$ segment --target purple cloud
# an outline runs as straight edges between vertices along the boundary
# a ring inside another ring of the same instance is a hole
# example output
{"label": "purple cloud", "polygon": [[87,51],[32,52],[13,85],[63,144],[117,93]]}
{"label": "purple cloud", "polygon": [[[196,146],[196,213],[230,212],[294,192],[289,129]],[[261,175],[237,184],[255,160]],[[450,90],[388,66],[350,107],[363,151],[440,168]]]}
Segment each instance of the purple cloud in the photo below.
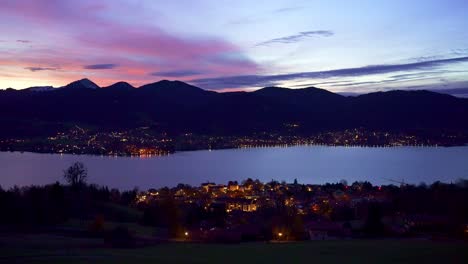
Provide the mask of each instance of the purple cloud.
{"label": "purple cloud", "polygon": [[[196,69],[201,73],[200,77],[208,78],[216,76],[255,73],[260,69],[257,63],[250,59],[240,47],[224,39],[213,36],[186,36],[167,31],[162,27],[153,23],[143,24],[138,23],[134,24],[118,18],[123,14],[127,14],[130,7],[137,8],[137,4],[130,2],[123,4],[127,7],[122,8],[113,1],[96,3],[90,0],[75,1],[44,0],[40,1],[13,1],[8,0],[3,2],[0,11],[0,17],[10,18],[12,25],[18,25],[22,28],[35,27],[35,34],[46,33],[51,36],[55,36],[54,40],[47,43],[47,49],[40,48],[24,50],[19,50],[13,55],[0,54],[0,64],[19,66],[23,68],[40,63],[46,65],[60,65],[62,72],[48,76],[57,82],[66,83],[82,77],[83,71],[89,69],[93,70],[117,68],[105,75],[96,74],[93,78],[101,85],[107,85],[123,79],[131,81],[136,86],[152,81],[151,73],[158,72],[164,72],[168,69],[182,72],[188,69]],[[110,61],[120,66],[100,65],[101,61]],[[180,74],[182,81],[189,74]],[[12,34],[17,28],[11,27]]]}
{"label": "purple cloud", "polygon": [[29,40],[25,40],[19,39],[21,40],[16,40],[16,42],[23,43],[29,43],[33,42]]}
{"label": "purple cloud", "polygon": [[86,65],[82,67],[85,69],[112,69],[118,66],[115,64],[93,64],[91,65]]}
{"label": "purple cloud", "polygon": [[208,89],[222,89],[229,88],[252,87],[272,86],[279,82],[294,80],[320,78],[320,79],[338,77],[360,76],[398,72],[405,71],[426,70],[435,68],[444,65],[468,62],[468,57],[460,57],[456,58],[444,59],[402,64],[394,64],[376,65],[354,68],[339,69],[326,71],[304,72],[276,75],[243,75],[213,78],[207,78],[195,79],[190,82],[193,84]]}
{"label": "purple cloud", "polygon": [[321,85],[338,84],[352,83],[354,81],[348,80],[342,80],[340,81],[331,81],[317,82],[311,83],[299,84],[288,86],[290,87],[299,88],[303,88],[308,87]]}
{"label": "purple cloud", "polygon": [[202,74],[202,72],[193,70],[176,70],[174,71],[165,71],[155,72],[151,73],[152,76],[171,77],[180,77],[193,76]]}
{"label": "purple cloud", "polygon": [[46,67],[26,67],[24,68],[33,72],[40,71],[55,71],[59,69],[60,68]]}

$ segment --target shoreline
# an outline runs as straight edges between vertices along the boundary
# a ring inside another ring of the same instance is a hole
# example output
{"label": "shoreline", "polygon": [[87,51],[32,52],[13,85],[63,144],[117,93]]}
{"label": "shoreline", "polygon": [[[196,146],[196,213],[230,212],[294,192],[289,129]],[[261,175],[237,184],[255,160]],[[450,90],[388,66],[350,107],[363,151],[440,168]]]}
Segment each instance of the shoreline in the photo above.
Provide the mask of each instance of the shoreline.
{"label": "shoreline", "polygon": [[83,152],[80,153],[76,152],[49,152],[45,151],[23,150],[0,150],[0,152],[21,153],[49,154],[54,155],[65,155],[88,156],[115,157],[135,157],[140,158],[163,157],[185,152],[207,151],[230,150],[255,149],[272,148],[283,148],[306,147],[322,147],[345,148],[368,148],[372,149],[377,148],[445,148],[468,147],[468,143],[463,144],[449,144],[442,145],[438,144],[430,145],[426,145],[422,144],[418,145],[394,145],[390,144],[378,145],[353,145],[331,144],[281,144],[267,145],[245,146],[218,148],[189,148],[172,151],[163,152],[160,154],[150,154],[146,155],[118,153],[119,154],[103,154],[88,152],[89,153]]}

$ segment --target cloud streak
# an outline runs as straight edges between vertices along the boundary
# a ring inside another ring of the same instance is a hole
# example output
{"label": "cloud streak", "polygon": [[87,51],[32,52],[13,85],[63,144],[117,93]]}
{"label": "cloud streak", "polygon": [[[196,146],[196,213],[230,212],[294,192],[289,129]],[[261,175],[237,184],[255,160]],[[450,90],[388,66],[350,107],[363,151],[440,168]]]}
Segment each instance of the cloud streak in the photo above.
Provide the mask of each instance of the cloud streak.
{"label": "cloud streak", "polygon": [[194,76],[202,74],[202,72],[201,71],[189,70],[178,70],[174,71],[165,71],[155,72],[151,73],[152,76],[171,77],[181,77]]}
{"label": "cloud streak", "polygon": [[311,37],[317,36],[324,37],[329,37],[334,35],[334,32],[327,30],[317,30],[315,31],[308,31],[300,32],[296,34],[272,39],[258,43],[257,42],[256,46],[266,46],[274,44],[286,44],[295,43]]}
{"label": "cloud streak", "polygon": [[86,65],[82,67],[85,69],[95,69],[99,70],[104,69],[112,69],[118,66],[115,64],[93,64],[91,65]]}
{"label": "cloud streak", "polygon": [[42,71],[55,71],[59,69],[60,68],[48,67],[26,67],[24,68],[33,72]]}
{"label": "cloud streak", "polygon": [[401,64],[396,64],[374,65],[362,67],[331,70],[325,71],[304,72],[276,75],[244,75],[224,77],[214,78],[195,79],[190,82],[193,84],[208,89],[220,89],[246,87],[258,87],[275,85],[276,83],[285,81],[311,79],[324,79],[336,77],[353,77],[380,74],[433,69],[441,66],[466,62],[468,62],[468,57],[456,57],[458,58],[443,59]]}
{"label": "cloud streak", "polygon": [[272,12],[276,13],[284,13],[296,11],[301,9],[304,7],[296,6],[294,7],[286,7],[277,9]]}

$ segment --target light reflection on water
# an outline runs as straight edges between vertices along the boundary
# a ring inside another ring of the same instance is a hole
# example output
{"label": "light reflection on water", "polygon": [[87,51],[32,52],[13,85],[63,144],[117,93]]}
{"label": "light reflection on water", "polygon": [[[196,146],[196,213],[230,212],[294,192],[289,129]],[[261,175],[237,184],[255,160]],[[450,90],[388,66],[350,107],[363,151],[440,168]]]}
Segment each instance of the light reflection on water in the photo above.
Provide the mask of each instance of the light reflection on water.
{"label": "light reflection on water", "polygon": [[89,182],[124,189],[136,188],[147,189],[153,187],[174,186],[181,182],[196,185],[210,180],[219,183],[226,183],[230,180],[240,181],[249,177],[266,181],[274,180],[291,182],[296,178],[301,183],[314,183],[337,182],[344,178],[350,183],[357,180],[367,180],[375,184],[390,184],[389,179],[418,184],[422,182],[431,183],[435,181],[453,182],[460,178],[468,178],[468,147],[405,147],[383,148],[353,147],[302,146],[284,147],[254,148],[181,152],[166,156],[146,157],[123,157],[5,152],[0,152],[0,184],[4,189],[16,185],[46,184],[62,180],[62,171],[74,161],[83,161],[89,170]]}

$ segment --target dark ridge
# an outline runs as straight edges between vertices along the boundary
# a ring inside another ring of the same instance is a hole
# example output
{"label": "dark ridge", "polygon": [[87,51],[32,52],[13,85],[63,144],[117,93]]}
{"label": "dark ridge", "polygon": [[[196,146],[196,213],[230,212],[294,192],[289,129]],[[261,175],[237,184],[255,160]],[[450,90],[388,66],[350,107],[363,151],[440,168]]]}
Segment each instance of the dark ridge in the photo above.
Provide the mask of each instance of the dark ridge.
{"label": "dark ridge", "polygon": [[126,82],[120,81],[122,82],[118,82],[111,85],[110,86],[102,87],[104,89],[114,90],[125,91],[129,91],[135,89],[135,87]]}
{"label": "dark ridge", "polygon": [[88,89],[95,90],[100,88],[99,86],[90,80],[86,78],[83,79],[79,80],[78,80],[68,84],[61,88],[70,89]]}
{"label": "dark ridge", "polygon": [[336,130],[361,127],[371,129],[400,131],[405,130],[456,130],[464,133],[468,131],[468,99],[460,98],[428,91],[400,91],[378,92],[352,97],[347,97],[314,87],[295,89],[268,87],[252,92],[219,93],[205,90],[183,82],[165,80],[145,85],[135,89],[127,83],[120,82],[101,89],[87,78],[69,84],[62,88],[57,88],[52,92],[23,92],[12,90],[0,91],[0,121],[3,125],[0,136],[7,134],[19,136],[34,131],[50,132],[64,124],[79,124],[102,128],[122,129],[143,126],[156,126],[172,132],[187,132],[225,135],[282,131],[289,129],[285,124],[299,124],[294,132],[303,133],[327,130]]}
{"label": "dark ridge", "polygon": [[181,92],[209,92],[198,87],[185,83],[186,82],[176,81],[162,80],[160,81],[144,85],[137,88],[141,91],[160,91]]}

